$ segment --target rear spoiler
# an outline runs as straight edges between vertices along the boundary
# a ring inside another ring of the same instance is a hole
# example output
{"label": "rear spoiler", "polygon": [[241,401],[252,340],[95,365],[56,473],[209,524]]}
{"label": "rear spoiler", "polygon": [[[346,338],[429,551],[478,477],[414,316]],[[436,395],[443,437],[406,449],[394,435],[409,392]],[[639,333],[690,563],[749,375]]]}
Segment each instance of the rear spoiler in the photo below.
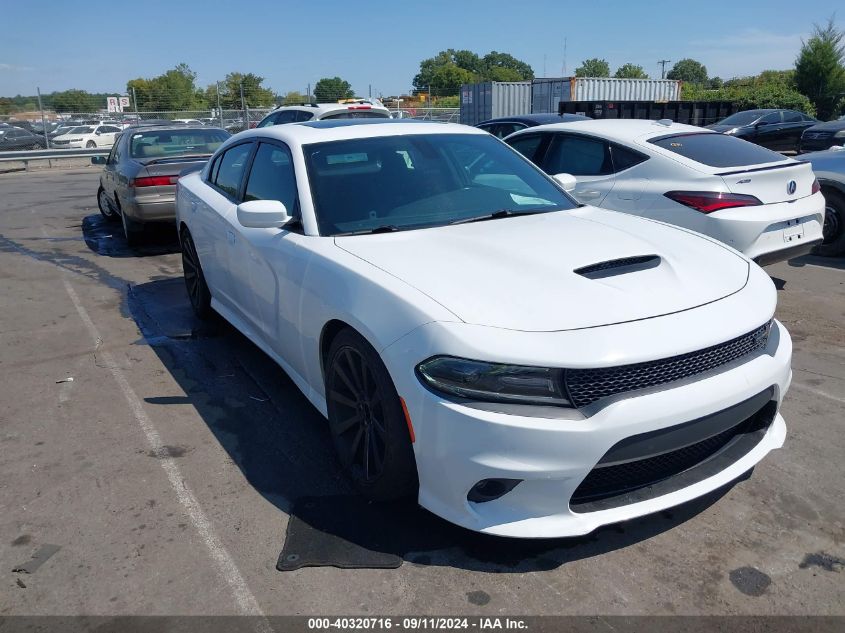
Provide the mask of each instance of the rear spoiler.
{"label": "rear spoiler", "polygon": [[807,164],[808,161],[804,160],[793,160],[789,162],[785,162],[767,166],[748,169],[744,169],[717,173],[716,176],[726,176],[749,173],[773,170],[782,169],[782,168],[791,167],[801,164]]}

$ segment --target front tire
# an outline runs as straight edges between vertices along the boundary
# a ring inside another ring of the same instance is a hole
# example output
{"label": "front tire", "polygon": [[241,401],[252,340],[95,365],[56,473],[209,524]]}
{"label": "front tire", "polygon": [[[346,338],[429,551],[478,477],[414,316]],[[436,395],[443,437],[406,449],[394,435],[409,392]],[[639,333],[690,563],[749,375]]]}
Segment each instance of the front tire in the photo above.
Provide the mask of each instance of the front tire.
{"label": "front tire", "polygon": [[100,212],[105,219],[112,221],[116,219],[119,214],[113,209],[103,188],[99,188],[97,195],[98,205]]}
{"label": "front tire", "polygon": [[211,299],[211,294],[206,282],[195,245],[188,229],[184,228],[180,236],[180,241],[182,253],[183,273],[188,294],[193,310],[197,317],[204,321],[212,316]]}
{"label": "front tire", "polygon": [[840,256],[845,255],[845,196],[836,190],[825,189],[823,193],[825,198],[825,214],[823,234],[824,242],[816,248],[816,253],[823,256]]}
{"label": "front tire", "polygon": [[392,500],[414,494],[418,486],[416,466],[409,431],[397,392],[390,376],[377,352],[365,339],[352,329],[346,329],[338,333],[331,344],[325,371],[325,382],[329,425],[339,460],[357,489],[366,497],[380,501]]}
{"label": "front tire", "polygon": [[96,148],[96,143],[93,141],[88,141],[86,144],[86,148],[93,149],[91,148]]}

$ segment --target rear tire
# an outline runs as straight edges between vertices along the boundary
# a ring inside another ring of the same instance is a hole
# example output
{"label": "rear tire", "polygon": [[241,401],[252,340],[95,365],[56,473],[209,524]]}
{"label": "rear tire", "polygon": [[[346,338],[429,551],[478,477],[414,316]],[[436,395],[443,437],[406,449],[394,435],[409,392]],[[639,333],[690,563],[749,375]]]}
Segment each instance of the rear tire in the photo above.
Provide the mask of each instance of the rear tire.
{"label": "rear tire", "polygon": [[92,149],[90,148],[96,148],[96,143],[93,141],[88,141],[86,144],[86,148]]}
{"label": "rear tire", "polygon": [[815,249],[816,253],[823,256],[840,256],[845,255],[845,195],[837,191],[826,188],[823,192],[825,199],[824,242]]}
{"label": "rear tire", "polygon": [[325,383],[329,425],[339,460],[356,488],[369,499],[381,501],[393,500],[415,494],[418,487],[417,470],[409,431],[401,404],[393,382],[378,353],[364,338],[348,327],[337,334],[331,345],[325,370]]}
{"label": "rear tire", "polygon": [[121,217],[125,238],[127,245],[131,247],[139,245],[142,240],[144,225],[127,217],[126,213],[122,211],[121,213]]}
{"label": "rear tire", "polygon": [[183,227],[180,237],[180,242],[182,254],[183,273],[189,298],[195,315],[202,320],[207,320],[214,314],[211,305],[211,294],[206,282],[195,245],[188,229]]}

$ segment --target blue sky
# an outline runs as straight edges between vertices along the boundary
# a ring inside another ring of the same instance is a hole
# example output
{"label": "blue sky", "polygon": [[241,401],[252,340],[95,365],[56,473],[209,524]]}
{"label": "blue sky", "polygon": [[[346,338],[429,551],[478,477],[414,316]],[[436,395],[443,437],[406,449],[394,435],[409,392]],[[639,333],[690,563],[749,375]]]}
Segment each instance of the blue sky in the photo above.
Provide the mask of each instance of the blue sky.
{"label": "blue sky", "polygon": [[304,89],[321,77],[338,75],[351,82],[358,95],[366,95],[371,84],[374,95],[407,92],[421,60],[447,48],[466,48],[482,54],[492,50],[508,52],[532,65],[537,76],[549,76],[562,76],[564,39],[567,43],[566,64],[570,75],[583,58],[605,57],[614,69],[626,61],[641,65],[652,77],[660,75],[656,60],[692,57],[705,64],[711,76],[730,77],[792,67],[802,39],[810,33],[814,22],[824,23],[839,3],[814,0],[793,1],[761,0],[690,2],[604,2],[465,0],[296,1],[286,0],[254,0],[242,2],[136,0],[103,4],[101,9],[91,10],[58,0],[41,0],[37,3],[11,3],[2,11],[4,28],[0,37],[0,95],[33,94],[39,85],[43,93],[73,88],[122,94],[127,78],[155,76],[183,61],[195,71],[201,88],[233,71],[253,72],[266,78],[265,84],[280,93]]}

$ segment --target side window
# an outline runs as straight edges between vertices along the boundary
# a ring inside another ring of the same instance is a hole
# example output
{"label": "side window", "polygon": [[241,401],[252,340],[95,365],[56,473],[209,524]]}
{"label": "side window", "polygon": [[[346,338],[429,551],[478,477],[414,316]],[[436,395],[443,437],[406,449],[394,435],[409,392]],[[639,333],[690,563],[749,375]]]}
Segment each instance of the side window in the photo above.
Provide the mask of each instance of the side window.
{"label": "side window", "polygon": [[115,164],[117,161],[117,149],[120,143],[115,143],[112,148],[107,159],[106,164],[111,165]]}
{"label": "side window", "polygon": [[294,169],[290,153],[288,149],[275,144],[261,143],[254,158],[245,191],[244,200],[279,200],[284,204],[290,215],[294,215],[297,205],[297,194]]}
{"label": "side window", "polygon": [[261,121],[257,126],[259,128],[268,127],[276,124],[276,119],[278,115],[276,114],[270,114]]}
{"label": "side window", "polygon": [[767,115],[763,117],[759,122],[765,125],[766,124],[777,124],[781,122],[781,112],[776,112]]}
{"label": "side window", "polygon": [[618,145],[612,145],[611,148],[614,172],[617,173],[623,171],[643,162],[648,160],[648,156]]}
{"label": "side window", "polygon": [[497,127],[493,133],[499,138],[503,138],[521,129],[524,129],[525,126],[517,123],[502,123]]}
{"label": "side window", "polygon": [[297,111],[293,110],[286,110],[288,111],[283,111],[277,114],[274,124],[281,124],[290,123],[295,122],[296,118]]}
{"label": "side window", "polygon": [[802,116],[800,113],[793,111],[787,111],[783,113],[784,117],[783,119],[785,123],[793,123],[802,121]]}
{"label": "side window", "polygon": [[238,192],[248,157],[252,148],[252,143],[245,143],[231,148],[224,153],[218,161],[214,182],[219,189],[232,198],[237,198]]}
{"label": "side window", "polygon": [[547,173],[552,174],[566,173],[576,176],[592,176],[607,175],[613,173],[613,165],[610,155],[608,143],[597,139],[574,135],[556,134],[546,155],[544,168]]}
{"label": "side window", "polygon": [[530,160],[534,161],[537,152],[542,142],[543,138],[543,134],[524,134],[507,141],[509,145],[518,151]]}
{"label": "side window", "polygon": [[349,111],[342,111],[340,112],[334,112],[322,117],[323,120],[338,119],[346,119],[350,118]]}
{"label": "side window", "polygon": [[313,113],[307,111],[301,110],[296,112],[296,116],[295,121],[298,122],[308,121],[312,119],[314,115]]}

